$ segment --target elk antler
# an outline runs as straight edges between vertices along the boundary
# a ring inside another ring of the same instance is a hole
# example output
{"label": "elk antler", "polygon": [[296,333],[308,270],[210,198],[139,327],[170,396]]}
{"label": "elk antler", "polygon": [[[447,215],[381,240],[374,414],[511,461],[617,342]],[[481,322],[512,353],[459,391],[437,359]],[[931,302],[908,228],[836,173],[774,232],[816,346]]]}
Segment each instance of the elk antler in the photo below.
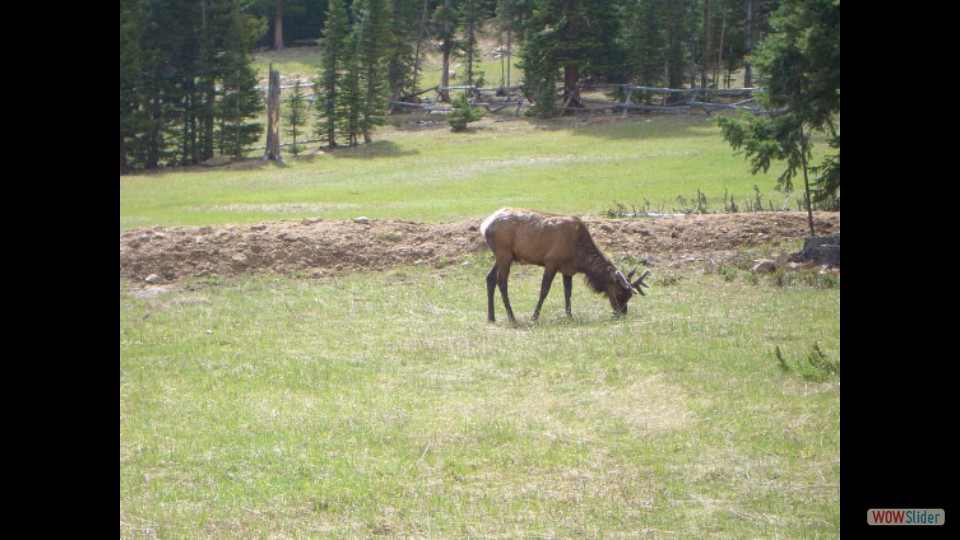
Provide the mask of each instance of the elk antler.
{"label": "elk antler", "polygon": [[[636,290],[636,292],[642,295],[646,295],[641,288],[642,287],[650,288],[650,286],[646,283],[643,280],[648,276],[650,272],[649,270],[645,270],[638,278],[637,280],[632,283],[632,287]],[[636,269],[630,272],[630,277],[632,277]]]}
{"label": "elk antler", "polygon": [[615,270],[614,275],[616,278],[625,289],[632,289],[631,285],[627,278],[623,274],[620,270]]}

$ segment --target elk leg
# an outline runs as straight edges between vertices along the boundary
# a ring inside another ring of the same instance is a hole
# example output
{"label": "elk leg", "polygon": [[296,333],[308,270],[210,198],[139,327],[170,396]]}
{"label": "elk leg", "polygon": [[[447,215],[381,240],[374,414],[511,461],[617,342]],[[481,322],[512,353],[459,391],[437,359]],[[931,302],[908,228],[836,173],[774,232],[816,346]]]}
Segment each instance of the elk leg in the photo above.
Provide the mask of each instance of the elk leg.
{"label": "elk leg", "polygon": [[508,295],[508,283],[510,268],[510,263],[503,265],[497,264],[497,283],[499,287],[504,305],[509,319],[511,323],[516,324],[516,319],[511,307]]}
{"label": "elk leg", "polygon": [[572,317],[571,308],[572,279],[573,275],[567,275],[563,274],[563,280],[565,303],[565,310],[567,317]]}
{"label": "elk leg", "polygon": [[541,308],[548,294],[557,271],[554,269],[545,269],[542,281],[539,300],[533,314],[533,320],[537,320],[539,316]]}
{"label": "elk leg", "polygon": [[488,310],[488,320],[491,322],[496,322],[494,304],[494,291],[497,285],[497,267],[495,263],[492,269],[486,278],[487,284]]}

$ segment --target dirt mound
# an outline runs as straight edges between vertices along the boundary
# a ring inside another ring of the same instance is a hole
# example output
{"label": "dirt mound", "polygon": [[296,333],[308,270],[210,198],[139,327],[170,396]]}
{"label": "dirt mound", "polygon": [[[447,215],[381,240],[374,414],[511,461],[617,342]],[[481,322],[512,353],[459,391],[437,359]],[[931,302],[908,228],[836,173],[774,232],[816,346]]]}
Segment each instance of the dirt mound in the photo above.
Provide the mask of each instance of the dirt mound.
{"label": "dirt mound", "polygon": [[[165,282],[200,276],[230,276],[262,272],[319,277],[333,273],[383,269],[398,265],[423,264],[438,267],[456,264],[488,248],[479,233],[479,219],[443,224],[432,224],[393,220],[373,220],[361,222],[309,219],[296,222],[274,222],[246,226],[151,228],[126,231],[120,234],[120,277],[141,282],[151,275]],[[805,236],[807,232],[806,214],[792,212],[681,216],[652,219],[584,219],[599,247],[613,257],[624,254],[659,265],[680,265],[724,257],[739,248]],[[835,213],[817,213],[814,220],[818,235],[840,234],[840,215]]]}

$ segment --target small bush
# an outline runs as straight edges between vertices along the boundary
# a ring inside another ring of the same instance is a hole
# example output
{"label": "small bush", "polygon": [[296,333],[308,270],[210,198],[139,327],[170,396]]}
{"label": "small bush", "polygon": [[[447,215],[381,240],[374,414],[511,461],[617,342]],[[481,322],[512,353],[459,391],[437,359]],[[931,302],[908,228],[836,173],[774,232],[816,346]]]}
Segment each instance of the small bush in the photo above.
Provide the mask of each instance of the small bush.
{"label": "small bush", "polygon": [[778,362],[780,370],[785,373],[794,373],[809,381],[823,382],[832,377],[840,377],[840,361],[831,361],[819,347],[818,343],[815,342],[810,353],[806,356],[806,364],[797,359],[795,363],[796,367],[791,366],[785,358],[778,345],[775,349],[774,355]]}
{"label": "small bush", "polygon": [[840,277],[836,274],[826,273],[822,274],[814,269],[805,269],[807,270],[788,271],[778,270],[770,274],[769,283],[774,286],[779,288],[796,287],[809,287],[815,289],[832,289],[840,287]]}
{"label": "small bush", "polygon": [[467,99],[466,94],[462,94],[459,98],[454,99],[452,103],[454,110],[450,115],[448,121],[451,126],[453,132],[461,132],[467,130],[467,124],[481,119],[485,116],[485,112],[471,108]]}

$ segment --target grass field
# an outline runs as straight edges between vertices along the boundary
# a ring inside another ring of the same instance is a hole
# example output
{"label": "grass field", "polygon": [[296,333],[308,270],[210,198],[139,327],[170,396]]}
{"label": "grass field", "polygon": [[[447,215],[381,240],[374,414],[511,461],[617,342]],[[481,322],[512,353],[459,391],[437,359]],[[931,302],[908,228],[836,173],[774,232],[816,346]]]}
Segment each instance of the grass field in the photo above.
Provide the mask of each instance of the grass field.
{"label": "grass field", "polygon": [[[540,271],[526,266],[514,275],[511,294],[521,327],[486,323],[483,287],[487,258],[479,255],[469,265],[441,270],[413,267],[319,281],[255,277],[220,282],[208,279],[158,296],[140,297],[120,283],[120,537],[479,537],[830,538],[839,536],[839,378],[802,370],[814,344],[832,361],[839,361],[839,289],[807,284],[790,285],[697,271],[675,271],[646,297],[633,302],[628,317],[612,320],[606,301],[575,284],[573,320],[564,319],[559,295],[549,298],[540,324],[529,323]],[[782,371],[774,351],[778,349],[794,369]]]}
{"label": "grass field", "polygon": [[[840,383],[835,368],[840,360],[840,280],[802,273],[760,277],[743,268],[656,268],[649,296],[631,301],[629,316],[613,319],[607,301],[575,280],[572,321],[562,317],[562,297],[556,285],[537,324],[529,322],[540,284],[539,268],[517,267],[511,277],[511,297],[520,325],[499,324],[486,323],[485,282],[491,256],[480,254],[443,269],[415,265],[313,280],[262,276],[198,279],[161,290],[120,282],[120,537],[135,538],[834,538],[840,535]],[[443,127],[417,128],[403,117],[377,132],[375,144],[276,163],[251,162],[220,169],[171,170],[120,177],[120,230],[157,225],[211,225],[305,218],[398,218],[434,222],[481,217],[505,204],[599,215],[617,202],[669,212],[701,191],[718,211],[726,194],[738,203],[753,199],[755,183],[775,206],[783,204],[772,175],[751,177],[743,158],[733,154],[709,118],[694,115],[603,121],[570,118],[546,121],[489,117],[463,135]],[[312,61],[291,54],[284,69],[293,70]]]}
{"label": "grass field", "polygon": [[284,164],[249,162],[241,168],[167,171],[120,177],[120,227],[241,223],[310,217],[349,219],[362,215],[372,218],[398,218],[437,222],[479,217],[504,205],[550,209],[554,211],[598,214],[619,203],[669,212],[679,209],[678,196],[694,201],[700,189],[716,212],[721,210],[726,195],[742,206],[755,197],[753,185],[761,187],[764,204],[781,208],[785,195],[774,191],[775,175],[750,176],[746,162],[732,151],[706,116],[654,117],[588,124],[580,119],[539,120],[486,118],[467,134],[451,133],[445,126],[423,129],[407,128],[406,115],[392,119],[401,126],[382,129],[373,144],[351,149],[341,149],[314,157],[288,158]]}

